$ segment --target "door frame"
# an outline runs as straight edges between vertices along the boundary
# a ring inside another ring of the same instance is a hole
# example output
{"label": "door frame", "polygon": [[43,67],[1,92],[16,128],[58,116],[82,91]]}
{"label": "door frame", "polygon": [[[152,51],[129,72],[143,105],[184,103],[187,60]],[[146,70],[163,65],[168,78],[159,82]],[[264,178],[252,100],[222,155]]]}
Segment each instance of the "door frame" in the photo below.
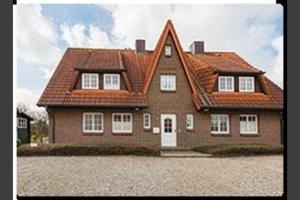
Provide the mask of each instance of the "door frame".
{"label": "door frame", "polygon": [[[160,115],[161,121],[161,147],[177,147],[177,127],[176,114],[162,114]],[[172,134],[173,134],[175,138],[174,139],[174,144],[172,145],[165,145],[163,144],[164,128],[164,119],[168,117],[172,119]]]}

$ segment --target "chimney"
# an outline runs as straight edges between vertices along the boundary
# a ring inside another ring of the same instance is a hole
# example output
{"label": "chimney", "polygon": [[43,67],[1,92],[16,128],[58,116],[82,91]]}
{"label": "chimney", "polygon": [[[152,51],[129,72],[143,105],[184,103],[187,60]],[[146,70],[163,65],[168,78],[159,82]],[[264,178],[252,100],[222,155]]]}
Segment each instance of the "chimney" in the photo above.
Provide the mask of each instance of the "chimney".
{"label": "chimney", "polygon": [[137,39],[136,42],[135,47],[136,45],[136,53],[140,53],[141,54],[145,53],[145,40],[139,39]]}
{"label": "chimney", "polygon": [[190,50],[193,55],[201,53],[204,53],[204,41],[194,41],[190,46]]}

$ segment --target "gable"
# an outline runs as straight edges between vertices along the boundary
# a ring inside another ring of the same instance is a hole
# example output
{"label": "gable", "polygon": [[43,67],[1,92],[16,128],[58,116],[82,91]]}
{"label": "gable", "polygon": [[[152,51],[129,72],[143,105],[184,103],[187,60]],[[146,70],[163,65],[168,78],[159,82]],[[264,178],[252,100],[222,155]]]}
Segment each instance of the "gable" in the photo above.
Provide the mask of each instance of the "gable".
{"label": "gable", "polygon": [[164,49],[168,36],[172,38],[173,43],[173,47],[177,52],[181,62],[184,69],[185,75],[186,75],[190,86],[192,90],[193,94],[196,94],[197,92],[191,76],[186,63],[183,52],[173,25],[169,19],[161,35],[154,52],[154,58],[153,58],[146,77],[143,93],[147,93],[151,81],[153,77],[153,75],[157,67],[157,64],[160,57],[164,52]]}

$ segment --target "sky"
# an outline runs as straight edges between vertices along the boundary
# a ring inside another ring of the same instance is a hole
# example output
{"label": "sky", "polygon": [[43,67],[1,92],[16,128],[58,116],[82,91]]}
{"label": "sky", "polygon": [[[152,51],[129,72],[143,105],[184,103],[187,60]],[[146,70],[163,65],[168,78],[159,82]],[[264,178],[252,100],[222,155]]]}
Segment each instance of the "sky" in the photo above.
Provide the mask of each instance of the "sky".
{"label": "sky", "polygon": [[63,54],[68,47],[115,48],[134,48],[135,39],[146,39],[146,49],[154,49],[157,41],[167,20],[171,19],[177,32],[181,44],[184,50],[188,50],[189,45],[196,40],[205,41],[205,51],[234,51],[252,65],[266,72],[266,76],[282,87],[283,83],[283,8],[279,5],[266,4],[262,5],[207,5],[171,4],[151,5],[101,4],[97,5],[49,4],[19,4],[17,8],[17,32],[16,36],[17,48],[17,104],[21,103],[26,105],[31,110],[40,112],[43,108],[36,107],[37,102],[48,82]]}

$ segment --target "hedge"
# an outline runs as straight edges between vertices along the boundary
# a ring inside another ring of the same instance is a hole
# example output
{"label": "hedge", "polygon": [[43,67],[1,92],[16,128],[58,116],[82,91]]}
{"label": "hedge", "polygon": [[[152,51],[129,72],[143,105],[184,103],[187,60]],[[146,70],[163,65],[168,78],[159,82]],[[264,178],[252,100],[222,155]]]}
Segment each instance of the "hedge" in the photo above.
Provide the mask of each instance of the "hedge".
{"label": "hedge", "polygon": [[279,155],[283,154],[283,146],[281,145],[273,145],[253,144],[223,144],[225,145],[220,145],[202,146],[194,148],[193,149],[193,150],[198,152],[211,154],[214,156],[241,156],[262,155]]}
{"label": "hedge", "polygon": [[27,144],[25,145],[21,145],[17,150],[17,155],[20,156],[87,156],[92,155],[90,156],[97,155],[138,155],[157,156],[161,154],[159,148],[152,148],[141,146],[127,146],[105,145],[73,145],[68,144],[64,145],[58,144],[40,144],[36,147],[31,147]]}

